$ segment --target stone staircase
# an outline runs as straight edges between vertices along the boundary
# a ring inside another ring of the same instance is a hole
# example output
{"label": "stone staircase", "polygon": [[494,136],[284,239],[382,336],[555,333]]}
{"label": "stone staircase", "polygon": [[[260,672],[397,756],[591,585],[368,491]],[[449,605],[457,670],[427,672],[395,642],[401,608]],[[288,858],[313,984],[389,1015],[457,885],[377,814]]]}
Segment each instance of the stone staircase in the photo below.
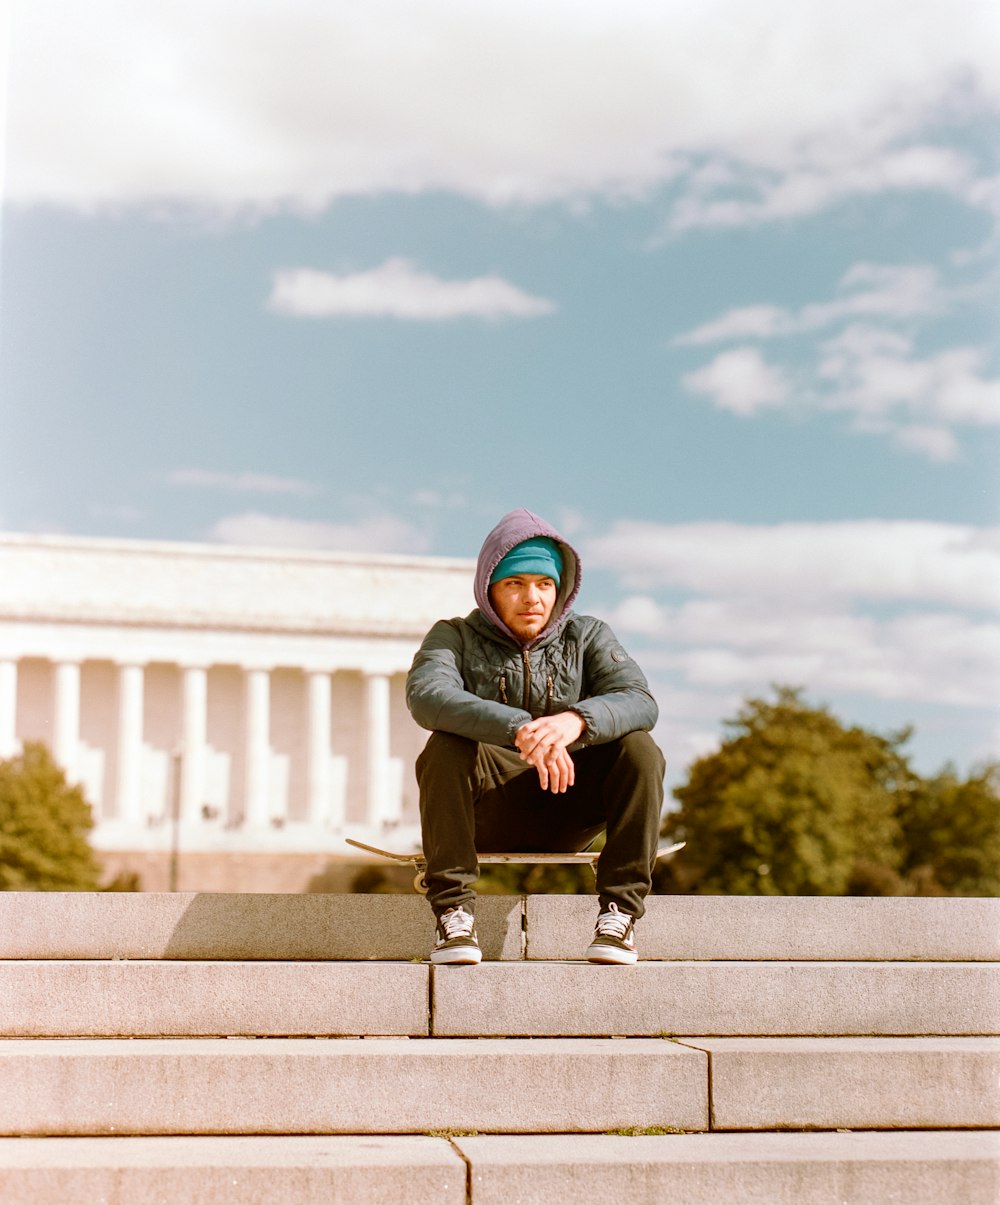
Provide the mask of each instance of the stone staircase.
{"label": "stone staircase", "polygon": [[609,1199],[677,1205],[725,1202],[997,1205],[1000,1194],[1000,976],[1000,900],[654,897],[637,931],[643,960],[634,968],[597,967],[578,961],[593,929],[593,897],[483,897],[476,914],[486,961],[479,967],[430,968],[431,917],[424,900],[405,896],[0,893],[0,1200],[6,1205],[293,1205],[316,1202],[484,1205]]}

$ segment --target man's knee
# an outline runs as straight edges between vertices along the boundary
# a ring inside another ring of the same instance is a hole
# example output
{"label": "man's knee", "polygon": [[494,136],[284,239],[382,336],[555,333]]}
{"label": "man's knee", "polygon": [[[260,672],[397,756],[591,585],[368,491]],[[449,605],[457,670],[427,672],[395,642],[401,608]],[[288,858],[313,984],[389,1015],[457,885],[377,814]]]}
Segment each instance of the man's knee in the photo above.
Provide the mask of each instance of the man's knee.
{"label": "man's knee", "polygon": [[641,773],[649,774],[662,780],[666,768],[665,759],[660,749],[647,731],[635,731],[627,734],[614,743],[618,746],[620,758],[632,766]]}
{"label": "man's knee", "polygon": [[478,742],[452,733],[441,731],[433,731],[416,761],[416,771],[418,779],[429,768],[441,764],[458,765],[464,762],[474,762],[478,753]]}

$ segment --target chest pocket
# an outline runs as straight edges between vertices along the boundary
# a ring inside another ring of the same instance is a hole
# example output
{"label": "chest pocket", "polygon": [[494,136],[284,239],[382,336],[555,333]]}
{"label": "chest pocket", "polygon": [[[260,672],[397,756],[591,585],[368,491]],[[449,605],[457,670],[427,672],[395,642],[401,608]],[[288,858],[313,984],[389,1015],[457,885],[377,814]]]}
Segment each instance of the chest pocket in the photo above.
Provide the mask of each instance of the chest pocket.
{"label": "chest pocket", "polygon": [[578,645],[574,642],[567,642],[551,650],[540,669],[544,684],[544,714],[557,714],[583,699],[584,695]]}

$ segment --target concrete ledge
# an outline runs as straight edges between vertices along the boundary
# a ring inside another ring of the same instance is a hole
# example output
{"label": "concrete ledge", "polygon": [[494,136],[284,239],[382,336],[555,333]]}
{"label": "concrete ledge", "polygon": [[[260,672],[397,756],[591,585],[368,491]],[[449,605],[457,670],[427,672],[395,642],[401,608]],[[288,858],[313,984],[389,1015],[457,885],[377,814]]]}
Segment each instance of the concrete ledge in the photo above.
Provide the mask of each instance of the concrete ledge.
{"label": "concrete ledge", "polygon": [[471,1166],[471,1205],[541,1205],[570,1200],[670,1201],[674,1205],[716,1205],[721,1201],[739,1201],[743,1205],[827,1205],[831,1202],[905,1201],[910,1205],[960,1201],[965,1205],[994,1205],[1000,1194],[1000,1134],[980,1132],[898,1132],[894,1133],[734,1134],[645,1136],[572,1135],[457,1137],[453,1143],[429,1137],[204,1137],[0,1139],[0,1198],[8,1205],[163,1205],[164,1201],[196,1201],[204,1205],[281,1205],[318,1200],[336,1205],[381,1205],[388,1201],[465,1205],[466,1167],[456,1148]]}
{"label": "concrete ledge", "polygon": [[275,1137],[263,1142],[257,1137],[223,1137],[0,1139],[0,1197],[6,1205],[162,1205],[166,1202],[195,1202],[205,1205],[282,1205],[315,1201],[343,1205],[404,1201],[422,1205],[466,1205],[466,1166],[446,1140],[424,1137]]}
{"label": "concrete ledge", "polygon": [[659,1039],[511,1040],[306,1039],[252,1040],[210,1039],[7,1040],[0,1043],[0,1135],[252,1134],[336,1134],[421,1133],[441,1129],[493,1132],[581,1132],[650,1124],[695,1130],[708,1126],[707,1054]]}
{"label": "concrete ledge", "polygon": [[[1000,961],[1000,899],[974,898],[754,897],[720,896],[652,896],[646,901],[647,911],[635,930],[642,959],[715,960],[865,960]],[[589,896],[532,896],[527,897],[527,958],[544,960],[580,958],[589,942],[596,917],[596,900]]]}
{"label": "concrete ledge", "polygon": [[[177,893],[4,893],[0,893],[0,959],[109,959],[406,960],[426,957],[433,940],[433,921],[426,901],[415,895],[292,895]],[[903,898],[652,896],[637,931],[642,959],[711,960],[1000,961],[1000,899],[917,899]],[[542,960],[580,959],[591,937],[597,905],[593,896],[527,896],[481,896],[476,905],[479,938],[488,960],[516,960],[522,957],[522,905],[527,911],[527,957]]]}
{"label": "concrete ledge", "polygon": [[983,1038],[887,1039],[687,1039],[685,1043],[711,1053],[713,1130],[759,1130],[821,1128],[947,1128],[1000,1126],[1000,1039]]}
{"label": "concrete ledge", "polygon": [[[0,959],[405,960],[428,957],[434,938],[433,915],[423,896],[381,895],[282,895],[175,893],[38,893],[0,892]],[[477,903],[477,929],[485,957],[494,960],[522,957],[522,896],[486,896]]]}
{"label": "concrete ledge", "polygon": [[617,1201],[668,1202],[672,1205],[718,1205],[721,1201],[746,1205],[830,1205],[834,1202],[904,1202],[908,1205],[940,1205],[944,1202],[960,1202],[964,1205],[994,1205],[1000,1197],[1000,1143],[995,1133],[901,1133],[857,1134],[727,1134],[618,1137],[611,1136],[493,1137],[456,1138],[455,1144],[471,1163],[471,1199],[474,1205],[546,1205],[558,1201]]}
{"label": "concrete ledge", "polygon": [[[599,967],[584,963],[498,962],[471,968],[383,962],[331,963],[17,960],[0,963],[0,1037],[288,1036],[380,1036],[503,1037],[715,1035],[732,1036],[981,1034],[996,1030],[1000,1021],[1000,967],[986,964],[838,963],[641,963],[634,967]],[[433,1016],[429,986],[434,975]]]}
{"label": "concrete ledge", "polygon": [[0,963],[0,1037],[287,1035],[427,1035],[429,1031],[429,966],[400,963],[364,963],[12,961]]}
{"label": "concrete ledge", "polygon": [[1000,1021],[1000,966],[987,964],[841,963],[640,963],[634,967],[596,966],[584,963],[528,962],[434,969],[432,1028],[435,1036],[499,1035],[540,1036],[717,1034],[722,1035],[980,1034],[996,1032]]}

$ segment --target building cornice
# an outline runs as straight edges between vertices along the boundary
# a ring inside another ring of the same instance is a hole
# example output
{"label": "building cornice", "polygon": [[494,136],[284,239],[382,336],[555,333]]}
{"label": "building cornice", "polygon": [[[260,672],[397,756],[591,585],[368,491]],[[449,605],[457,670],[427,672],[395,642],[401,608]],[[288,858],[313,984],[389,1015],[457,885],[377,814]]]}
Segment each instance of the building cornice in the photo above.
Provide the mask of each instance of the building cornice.
{"label": "building cornice", "polygon": [[182,557],[217,560],[320,563],[368,566],[382,566],[449,569],[470,572],[476,564],[472,559],[403,554],[342,552],[335,551],[257,546],[252,547],[179,541],[165,541],[102,537],[87,537],[45,534],[39,535],[0,531],[0,550],[8,546],[13,548],[134,553],[165,556],[175,559]]}
{"label": "building cornice", "polygon": [[0,533],[0,621],[7,623],[109,624],[139,628],[282,632],[327,636],[420,637],[436,619],[471,610],[474,561],[450,558],[265,549],[167,542]]}

